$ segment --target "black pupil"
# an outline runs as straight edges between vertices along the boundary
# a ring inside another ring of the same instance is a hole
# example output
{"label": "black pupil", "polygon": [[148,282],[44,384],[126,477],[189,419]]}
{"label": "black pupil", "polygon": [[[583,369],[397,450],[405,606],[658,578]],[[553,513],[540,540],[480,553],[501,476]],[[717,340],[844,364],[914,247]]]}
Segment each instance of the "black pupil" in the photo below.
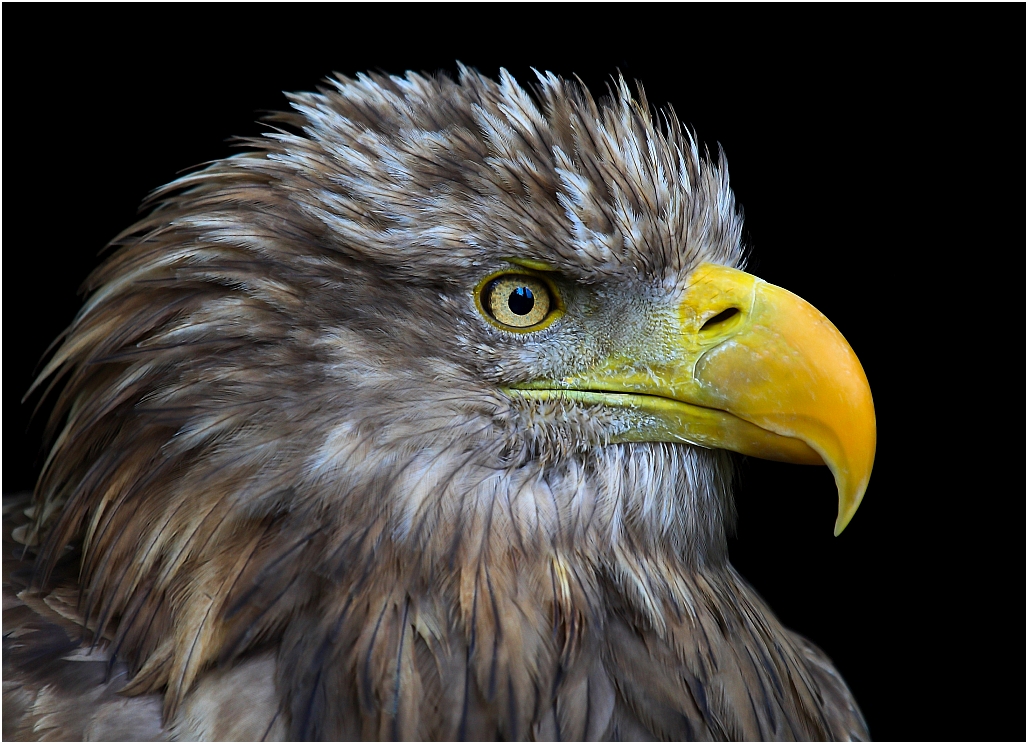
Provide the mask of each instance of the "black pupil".
{"label": "black pupil", "polygon": [[526,287],[518,287],[508,296],[508,307],[515,315],[527,315],[532,309],[535,303],[534,296],[531,290]]}

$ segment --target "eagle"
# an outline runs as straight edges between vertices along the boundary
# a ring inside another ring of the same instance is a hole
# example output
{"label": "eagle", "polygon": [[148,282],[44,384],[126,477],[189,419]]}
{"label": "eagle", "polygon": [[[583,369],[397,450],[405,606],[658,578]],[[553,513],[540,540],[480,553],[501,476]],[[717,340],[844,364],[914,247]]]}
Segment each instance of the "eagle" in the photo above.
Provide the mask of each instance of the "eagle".
{"label": "eagle", "polygon": [[656,111],[620,77],[600,99],[576,82],[546,72],[524,87],[503,69],[495,79],[461,65],[457,75],[335,75],[315,92],[288,95],[291,110],[269,116],[267,133],[153,193],[146,216],[113,240],[114,252],[86,281],[88,298],[35,382],[53,396],[48,453],[32,499],[5,501],[3,736],[16,739],[867,740],[867,727],[842,678],[819,648],[785,628],[727,560],[736,454],[830,467],[838,490],[837,534],[850,522],[866,490],[876,449],[874,409],[866,375],[842,334],[809,303],[746,272],[742,227],[722,153],[713,158],[671,111]]}

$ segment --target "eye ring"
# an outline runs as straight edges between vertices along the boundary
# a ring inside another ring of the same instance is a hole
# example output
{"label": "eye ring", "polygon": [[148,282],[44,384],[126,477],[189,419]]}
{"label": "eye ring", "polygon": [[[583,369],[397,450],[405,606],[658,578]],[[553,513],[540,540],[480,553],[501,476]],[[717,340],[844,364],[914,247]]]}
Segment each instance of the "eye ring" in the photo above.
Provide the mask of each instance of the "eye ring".
{"label": "eye ring", "polygon": [[534,332],[546,327],[561,314],[562,307],[555,289],[550,282],[542,277],[520,272],[502,272],[485,278],[476,288],[475,298],[479,311],[493,324],[505,330],[517,332]]}

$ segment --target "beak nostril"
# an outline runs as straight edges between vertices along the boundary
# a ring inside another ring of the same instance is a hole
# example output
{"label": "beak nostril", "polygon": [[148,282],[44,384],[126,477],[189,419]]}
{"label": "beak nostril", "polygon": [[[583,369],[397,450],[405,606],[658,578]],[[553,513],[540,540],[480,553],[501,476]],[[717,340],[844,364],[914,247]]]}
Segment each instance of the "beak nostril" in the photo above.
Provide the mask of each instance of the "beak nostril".
{"label": "beak nostril", "polygon": [[735,307],[729,307],[716,315],[708,319],[703,325],[700,330],[703,331],[711,330],[715,326],[722,324],[741,312]]}

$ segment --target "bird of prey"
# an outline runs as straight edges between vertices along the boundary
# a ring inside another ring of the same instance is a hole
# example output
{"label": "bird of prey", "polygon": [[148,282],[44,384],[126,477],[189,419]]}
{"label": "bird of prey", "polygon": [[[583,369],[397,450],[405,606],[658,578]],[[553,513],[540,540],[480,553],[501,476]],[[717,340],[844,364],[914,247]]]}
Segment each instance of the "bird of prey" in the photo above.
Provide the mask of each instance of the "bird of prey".
{"label": "bird of prey", "polygon": [[547,72],[525,89],[505,71],[493,80],[463,66],[456,77],[364,75],[332,78],[319,92],[299,94],[242,153],[207,165],[155,192],[150,213],[114,240],[116,251],[86,282],[90,295],[39,377],[55,394],[50,447],[32,502],[5,504],[4,736],[48,739],[865,739],[868,729],[846,685],[821,650],[786,629],[729,564],[725,539],[733,524],[732,453],[831,467],[839,491],[838,532],[850,521],[866,489],[875,450],[874,411],[866,376],[845,338],[810,303],[744,272],[741,226],[723,159],[702,153],[691,133],[618,79],[605,99]]}

